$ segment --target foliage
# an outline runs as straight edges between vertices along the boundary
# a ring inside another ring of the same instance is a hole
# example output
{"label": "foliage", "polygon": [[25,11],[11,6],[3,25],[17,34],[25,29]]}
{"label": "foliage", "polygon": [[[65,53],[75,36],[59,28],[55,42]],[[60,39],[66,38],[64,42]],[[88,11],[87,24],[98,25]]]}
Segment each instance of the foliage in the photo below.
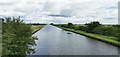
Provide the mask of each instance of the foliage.
{"label": "foliage", "polygon": [[40,23],[42,24],[38,23],[28,23],[28,25],[47,25],[43,23],[44,24]]}
{"label": "foliage", "polygon": [[93,31],[93,33],[98,34],[109,36],[118,37],[118,33],[119,33],[120,33],[120,32],[118,32],[120,30],[116,27],[110,26],[98,26],[100,27],[96,27]]}
{"label": "foliage", "polygon": [[20,21],[20,17],[16,18],[12,17],[14,18],[7,17],[9,18],[4,18],[3,21],[3,25],[2,23],[3,28],[1,29],[3,29],[3,33],[1,34],[3,34],[3,38],[1,39],[3,39],[2,44],[3,42],[3,48],[2,52],[3,50],[2,54],[5,55],[24,55],[32,53],[34,53],[34,48],[31,47],[35,45],[35,42],[36,38],[31,36],[32,34],[31,25],[29,25],[25,24],[21,19]]}
{"label": "foliage", "polygon": [[67,25],[68,28],[72,28],[73,25],[70,21]]}
{"label": "foliage", "polygon": [[50,23],[50,25],[55,25],[52,23]]}
{"label": "foliage", "polygon": [[68,24],[68,26],[72,26],[73,25],[70,21]]}
{"label": "foliage", "polygon": [[87,25],[86,29],[87,27],[86,31],[89,32],[94,32],[92,30],[96,28],[96,27],[101,25],[98,21],[94,21],[90,23],[88,23],[84,24]]}

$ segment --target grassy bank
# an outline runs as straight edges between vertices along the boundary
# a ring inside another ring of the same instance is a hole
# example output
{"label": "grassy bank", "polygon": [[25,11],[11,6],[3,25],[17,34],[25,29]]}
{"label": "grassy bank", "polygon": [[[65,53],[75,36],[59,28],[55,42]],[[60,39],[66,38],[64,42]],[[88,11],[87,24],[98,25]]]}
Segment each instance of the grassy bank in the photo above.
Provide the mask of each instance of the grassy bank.
{"label": "grassy bank", "polygon": [[69,28],[59,27],[67,31],[69,31],[79,34],[92,38],[106,43],[116,46],[120,46],[120,42],[119,42],[115,40],[112,39],[115,37],[112,37],[100,35],[89,33],[83,31],[71,29]]}
{"label": "grassy bank", "polygon": [[44,27],[46,25],[33,25],[31,26],[32,32],[33,34]]}

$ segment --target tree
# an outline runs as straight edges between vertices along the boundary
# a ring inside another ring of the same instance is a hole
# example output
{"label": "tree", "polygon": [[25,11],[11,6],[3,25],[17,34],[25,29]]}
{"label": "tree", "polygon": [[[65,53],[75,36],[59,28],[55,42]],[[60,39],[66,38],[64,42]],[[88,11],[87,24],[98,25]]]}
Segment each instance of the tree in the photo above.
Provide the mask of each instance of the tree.
{"label": "tree", "polygon": [[70,21],[68,24],[69,26],[72,25],[73,25]]}
{"label": "tree", "polygon": [[73,25],[70,21],[67,26],[68,28],[72,28]]}
{"label": "tree", "polygon": [[88,27],[87,32],[92,32],[92,30],[96,28],[96,27],[101,25],[100,22],[96,21],[92,21],[94,22],[84,24],[87,25],[87,29]]}
{"label": "tree", "polygon": [[52,23],[50,23],[50,25],[55,25]]}

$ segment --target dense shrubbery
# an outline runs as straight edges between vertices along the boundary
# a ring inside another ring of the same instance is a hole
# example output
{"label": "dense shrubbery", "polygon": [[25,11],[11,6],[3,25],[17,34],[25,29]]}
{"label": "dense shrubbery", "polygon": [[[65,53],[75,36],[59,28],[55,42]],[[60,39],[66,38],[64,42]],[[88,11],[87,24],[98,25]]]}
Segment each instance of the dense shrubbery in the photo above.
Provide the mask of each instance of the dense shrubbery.
{"label": "dense shrubbery", "polygon": [[30,48],[35,45],[35,40],[36,38],[35,37],[31,37],[32,34],[31,25],[29,25],[25,24],[22,20],[21,21],[19,17],[17,18],[13,18],[15,17],[11,18],[5,18],[3,19],[2,17],[3,22],[2,20],[3,24],[2,23],[3,28],[3,34],[2,32],[3,36],[2,41],[3,39],[2,44],[3,42],[3,48],[2,52],[3,50],[2,54],[5,55],[24,55],[28,54],[32,52],[34,52],[34,48]]}
{"label": "dense shrubbery", "polygon": [[98,21],[94,21],[94,22],[84,24],[87,26],[85,31],[87,32],[94,33],[94,31],[93,30],[97,27],[101,25]]}
{"label": "dense shrubbery", "polygon": [[[85,25],[71,24],[70,26],[70,23],[66,24],[59,24],[59,26],[68,28],[72,28],[76,30],[79,30],[87,32],[96,34],[101,35],[110,36],[120,38],[120,25],[108,25],[110,26],[106,25],[103,25],[98,22],[99,21],[93,21],[95,22],[87,23]],[[118,38],[117,40],[119,40]]]}
{"label": "dense shrubbery", "polygon": [[117,27],[109,26],[98,26],[100,27],[96,27],[93,31],[93,33],[104,35],[108,36],[112,36],[117,37],[119,32],[117,31],[119,31]]}

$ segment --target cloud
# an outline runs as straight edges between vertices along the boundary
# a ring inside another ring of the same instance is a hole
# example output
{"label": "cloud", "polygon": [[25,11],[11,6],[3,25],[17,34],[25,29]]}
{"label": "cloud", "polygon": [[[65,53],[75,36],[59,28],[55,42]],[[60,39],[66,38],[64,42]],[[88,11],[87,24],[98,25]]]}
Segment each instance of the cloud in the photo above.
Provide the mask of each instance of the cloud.
{"label": "cloud", "polygon": [[0,10],[0,15],[4,17],[7,17],[5,16],[9,17],[20,16],[24,16],[26,14],[24,12],[12,11],[6,11]]}
{"label": "cloud", "polygon": [[68,16],[64,15],[51,15],[53,14],[47,16],[56,17],[72,17],[70,16],[66,15]]}
{"label": "cloud", "polygon": [[12,5],[19,2],[20,1],[14,0],[0,0],[0,5]]}
{"label": "cloud", "polygon": [[[118,13],[118,4],[117,4],[119,0],[103,0],[105,1],[99,0],[73,0],[75,1],[71,0],[0,0],[0,17],[15,16],[21,16],[22,19],[26,21],[24,22],[38,22],[42,23],[43,22],[48,23],[52,22],[57,23],[66,23],[70,22],[77,23],[84,23],[96,20],[101,22],[104,23],[109,23],[116,24],[117,22],[118,17],[116,16],[118,16],[117,11]],[[113,21],[115,22],[112,22]]]}

